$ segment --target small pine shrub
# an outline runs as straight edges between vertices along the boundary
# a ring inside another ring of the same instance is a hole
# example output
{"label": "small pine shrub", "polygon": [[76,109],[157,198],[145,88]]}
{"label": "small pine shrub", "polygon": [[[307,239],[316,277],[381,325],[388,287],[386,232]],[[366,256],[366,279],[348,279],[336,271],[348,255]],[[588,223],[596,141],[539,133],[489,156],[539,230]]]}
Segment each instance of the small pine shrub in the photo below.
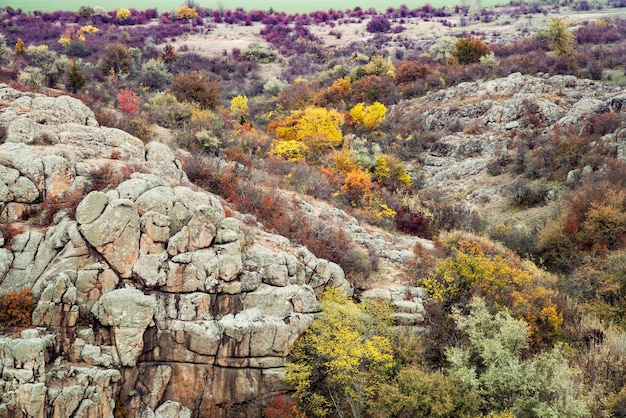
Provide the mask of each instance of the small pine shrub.
{"label": "small pine shrub", "polygon": [[68,80],[66,86],[68,90],[72,93],[76,93],[77,92],[86,86],[87,82],[86,78],[84,74],[77,65],[75,61],[70,61],[69,67],[70,67],[67,77]]}

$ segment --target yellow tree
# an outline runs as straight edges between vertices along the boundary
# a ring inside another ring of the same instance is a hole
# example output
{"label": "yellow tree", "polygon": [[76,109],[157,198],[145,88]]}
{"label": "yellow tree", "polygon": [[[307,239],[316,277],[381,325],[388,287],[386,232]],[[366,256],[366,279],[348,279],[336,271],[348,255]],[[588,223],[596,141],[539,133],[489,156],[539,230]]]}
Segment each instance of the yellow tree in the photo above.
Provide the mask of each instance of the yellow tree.
{"label": "yellow tree", "polygon": [[343,138],[343,134],[341,128],[345,121],[343,115],[334,109],[326,110],[328,109],[317,107],[307,107],[305,110],[295,111],[283,120],[276,123],[274,129],[279,141],[298,141],[303,143],[310,152],[311,157],[315,158],[322,152],[328,149],[333,148],[341,144]]}
{"label": "yellow tree", "polygon": [[398,158],[392,155],[383,154],[376,159],[376,164],[373,171],[373,175],[377,182],[384,184],[388,188],[396,190],[403,186],[410,187],[412,184],[411,179],[404,166]]}
{"label": "yellow tree", "polygon": [[121,21],[128,19],[131,15],[131,13],[129,9],[123,8],[121,8],[116,11],[116,20]]}
{"label": "yellow tree", "polygon": [[183,20],[190,20],[194,19],[199,16],[198,15],[197,10],[196,12],[195,8],[184,5],[182,5],[176,10],[175,15],[176,19]]}
{"label": "yellow tree", "polygon": [[239,95],[231,98],[231,104],[230,109],[233,114],[238,118],[240,123],[243,124],[245,121],[245,116],[248,114],[249,110],[248,104],[248,100],[247,96],[243,95]]}
{"label": "yellow tree", "polygon": [[293,349],[294,362],[286,364],[287,380],[295,390],[295,395],[309,416],[323,417],[335,412],[339,417],[348,411],[355,417],[361,417],[366,406],[375,396],[383,383],[389,380],[391,370],[394,364],[391,343],[388,336],[391,323],[390,318],[390,311],[387,306],[357,305],[341,289],[331,288],[323,294],[321,303],[322,311]]}
{"label": "yellow tree", "polygon": [[363,128],[368,131],[372,131],[378,128],[385,119],[387,108],[381,103],[376,101],[373,105],[366,106],[361,102],[356,105],[349,111],[354,121],[357,128]]}

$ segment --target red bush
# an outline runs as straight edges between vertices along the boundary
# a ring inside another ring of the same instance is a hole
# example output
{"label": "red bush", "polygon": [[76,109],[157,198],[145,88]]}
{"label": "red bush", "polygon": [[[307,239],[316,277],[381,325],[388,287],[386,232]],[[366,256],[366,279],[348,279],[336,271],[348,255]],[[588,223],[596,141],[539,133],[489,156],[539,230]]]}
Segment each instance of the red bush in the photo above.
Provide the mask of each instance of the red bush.
{"label": "red bush", "polygon": [[263,418],[295,418],[304,416],[304,414],[299,408],[296,402],[290,401],[286,395],[281,395],[276,397],[269,403],[267,407],[263,408]]}
{"label": "red bush", "polygon": [[122,89],[117,93],[118,106],[120,110],[127,114],[137,114],[140,108],[140,103],[141,97],[137,95],[132,89]]}

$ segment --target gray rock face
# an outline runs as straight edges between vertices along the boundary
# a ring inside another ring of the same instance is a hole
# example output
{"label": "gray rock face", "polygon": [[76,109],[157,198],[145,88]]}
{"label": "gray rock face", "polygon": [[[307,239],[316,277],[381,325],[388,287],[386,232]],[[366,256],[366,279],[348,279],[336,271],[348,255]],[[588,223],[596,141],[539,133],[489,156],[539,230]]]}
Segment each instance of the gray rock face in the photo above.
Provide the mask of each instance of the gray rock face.
{"label": "gray rock face", "polygon": [[[507,167],[502,173],[509,173],[515,164],[524,165],[524,146],[531,147],[527,141],[541,143],[552,137],[557,126],[566,129],[578,129],[582,133],[587,127],[585,121],[601,113],[619,111],[624,103],[623,88],[570,76],[528,76],[516,73],[504,78],[464,83],[427,94],[419,99],[403,102],[389,109],[388,118],[395,119],[398,126],[410,126],[434,138],[429,151],[420,155],[422,166],[409,174],[424,187],[423,195],[433,194],[443,201],[454,201],[458,212],[470,214],[477,213],[487,205],[490,210],[500,202],[510,198],[506,191],[514,176],[500,175],[489,167]],[[592,152],[610,149],[619,158],[624,158],[624,142],[617,130],[591,145]],[[576,182],[575,172],[570,178],[569,183]]]}
{"label": "gray rock face", "polygon": [[85,238],[108,262],[115,271],[123,278],[129,278],[132,274],[132,267],[138,258],[140,233],[139,216],[133,202],[125,199],[111,200],[97,220],[79,225],[79,229]]}
{"label": "gray rock face", "polygon": [[126,288],[124,289],[117,289],[103,295],[93,307],[92,312],[97,319],[104,325],[113,327],[117,352],[122,366],[132,367],[136,365],[137,360],[143,349],[143,333],[153,320],[155,305],[155,299],[134,288]]}

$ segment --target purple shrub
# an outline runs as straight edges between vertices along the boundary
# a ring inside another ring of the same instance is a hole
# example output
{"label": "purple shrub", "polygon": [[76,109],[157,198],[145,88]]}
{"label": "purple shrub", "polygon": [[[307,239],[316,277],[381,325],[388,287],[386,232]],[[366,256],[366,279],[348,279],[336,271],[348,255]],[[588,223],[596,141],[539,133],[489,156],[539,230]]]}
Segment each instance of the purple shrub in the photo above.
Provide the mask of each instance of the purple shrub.
{"label": "purple shrub", "polygon": [[387,18],[383,16],[379,15],[380,16],[375,16],[367,23],[366,30],[371,33],[388,33],[391,29],[391,24]]}

